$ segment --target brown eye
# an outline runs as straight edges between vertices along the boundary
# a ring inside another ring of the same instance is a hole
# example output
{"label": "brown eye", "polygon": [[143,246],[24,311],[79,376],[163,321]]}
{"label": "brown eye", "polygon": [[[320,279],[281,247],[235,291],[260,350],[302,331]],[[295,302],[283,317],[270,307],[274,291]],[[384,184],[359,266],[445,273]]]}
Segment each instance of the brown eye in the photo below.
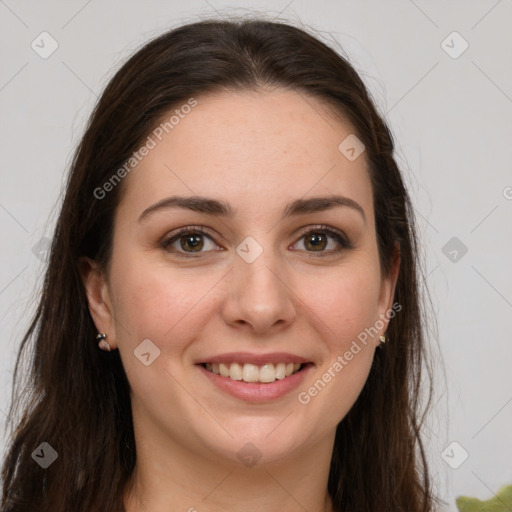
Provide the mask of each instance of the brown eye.
{"label": "brown eye", "polygon": [[176,232],[163,241],[161,242],[161,246],[168,252],[181,256],[191,256],[189,257],[199,256],[212,251],[219,250],[219,246],[214,241],[211,236],[200,228],[192,227],[187,227]]}
{"label": "brown eye", "polygon": [[308,250],[317,251],[321,251],[325,249],[328,241],[326,236],[321,233],[311,233],[306,236],[305,241],[305,246]]}
{"label": "brown eye", "polygon": [[317,253],[313,256],[333,256],[345,250],[353,247],[347,237],[341,232],[335,231],[334,229],[322,226],[318,226],[315,228],[305,232],[298,241],[293,245],[299,245],[296,249],[310,253]]}
{"label": "brown eye", "polygon": [[204,245],[203,235],[199,234],[186,234],[179,237],[181,248],[185,251],[200,252]]}

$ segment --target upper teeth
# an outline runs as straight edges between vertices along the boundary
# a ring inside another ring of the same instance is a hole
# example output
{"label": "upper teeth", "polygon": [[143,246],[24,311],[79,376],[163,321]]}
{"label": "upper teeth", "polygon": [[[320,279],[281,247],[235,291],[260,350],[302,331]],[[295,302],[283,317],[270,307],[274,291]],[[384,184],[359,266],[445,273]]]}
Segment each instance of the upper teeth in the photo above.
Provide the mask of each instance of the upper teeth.
{"label": "upper teeth", "polygon": [[260,366],[247,363],[243,365],[236,363],[232,363],[229,365],[221,363],[206,363],[205,368],[213,373],[222,375],[224,377],[228,377],[234,380],[242,380],[246,382],[256,382],[269,383],[273,382],[277,379],[279,380],[289,376],[298,371],[301,365],[300,363],[279,363],[275,365],[271,363]]}

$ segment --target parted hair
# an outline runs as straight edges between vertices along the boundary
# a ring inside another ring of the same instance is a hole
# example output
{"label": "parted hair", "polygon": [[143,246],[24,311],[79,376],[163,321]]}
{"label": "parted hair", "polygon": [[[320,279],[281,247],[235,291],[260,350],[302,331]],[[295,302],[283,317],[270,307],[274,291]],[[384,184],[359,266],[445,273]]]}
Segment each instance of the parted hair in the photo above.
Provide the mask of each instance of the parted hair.
{"label": "parted hair", "polygon": [[[364,154],[372,186],[379,257],[383,272],[389,272],[396,242],[400,247],[400,266],[394,298],[403,308],[389,323],[386,345],[376,351],[369,376],[356,402],[337,427],[327,487],[337,512],[430,512],[435,504],[420,430],[432,392],[431,378],[423,394],[422,373],[431,373],[424,342],[426,320],[420,287],[421,265],[412,205],[395,158],[393,136],[358,73],[345,57],[310,31],[281,21],[239,18],[197,21],[172,29],[148,42],[119,68],[98,100],[71,163],[60,212],[54,232],[45,276],[35,315],[21,342],[15,368],[9,420],[10,436],[2,471],[2,512],[123,512],[123,492],[137,462],[128,382],[118,351],[102,352],[94,341],[96,334],[79,269],[80,258],[86,256],[107,267],[111,256],[114,215],[123,190],[122,183],[99,200],[94,193],[125,163],[172,108],[206,93],[284,87],[328,104],[334,113],[348,120],[365,147]],[[45,470],[31,456],[41,442],[47,442],[58,452],[58,459]]]}

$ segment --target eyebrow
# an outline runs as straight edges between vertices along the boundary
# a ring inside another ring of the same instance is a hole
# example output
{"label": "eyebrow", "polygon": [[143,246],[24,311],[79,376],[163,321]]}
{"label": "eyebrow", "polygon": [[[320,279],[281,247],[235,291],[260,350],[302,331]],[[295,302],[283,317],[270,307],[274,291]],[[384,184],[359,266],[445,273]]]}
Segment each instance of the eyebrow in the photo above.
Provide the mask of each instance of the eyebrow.
{"label": "eyebrow", "polygon": [[[177,208],[181,208],[205,214],[223,217],[232,217],[236,215],[237,211],[228,203],[224,201],[201,196],[172,196],[161,200],[145,209],[139,217],[139,222],[146,218],[151,214],[162,209]],[[303,198],[295,200],[288,204],[283,210],[282,219],[287,217],[311,213],[326,211],[336,207],[344,206],[352,209],[360,213],[366,224],[366,216],[364,211],[360,204],[350,198],[339,195],[329,195],[331,196],[319,197]]]}

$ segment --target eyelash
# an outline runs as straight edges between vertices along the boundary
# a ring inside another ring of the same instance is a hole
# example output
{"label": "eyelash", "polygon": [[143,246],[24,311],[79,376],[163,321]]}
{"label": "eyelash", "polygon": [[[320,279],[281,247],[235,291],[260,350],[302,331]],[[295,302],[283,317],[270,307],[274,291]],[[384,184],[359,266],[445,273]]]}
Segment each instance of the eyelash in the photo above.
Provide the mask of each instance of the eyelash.
{"label": "eyelash", "polygon": [[[293,245],[306,236],[306,235],[319,233],[326,234],[334,239],[343,248],[326,251],[305,251],[315,257],[328,257],[348,249],[352,249],[353,245],[350,241],[344,234],[325,225],[309,226],[306,230],[302,231],[297,240]],[[188,234],[200,234],[214,241],[213,238],[208,231],[200,226],[188,226],[172,234],[161,242],[162,249],[169,250],[169,246],[182,237]],[[173,253],[185,258],[196,258],[201,257],[203,253],[209,251],[201,251],[196,253],[174,250]]]}

